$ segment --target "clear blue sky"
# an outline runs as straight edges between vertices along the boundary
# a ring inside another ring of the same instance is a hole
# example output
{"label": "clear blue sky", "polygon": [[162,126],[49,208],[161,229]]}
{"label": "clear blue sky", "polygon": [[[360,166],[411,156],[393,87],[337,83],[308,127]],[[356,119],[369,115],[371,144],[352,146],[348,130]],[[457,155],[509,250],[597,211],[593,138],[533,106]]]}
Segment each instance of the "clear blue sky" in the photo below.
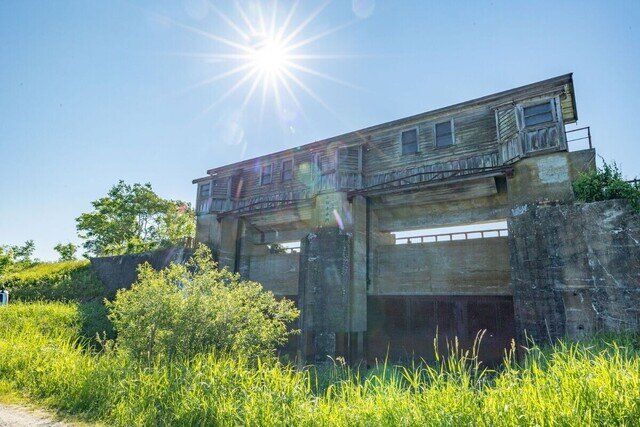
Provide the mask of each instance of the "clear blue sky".
{"label": "clear blue sky", "polygon": [[[205,174],[206,169],[290,147],[573,71],[581,126],[591,126],[597,152],[607,160],[616,159],[628,178],[640,174],[638,117],[640,94],[640,2],[636,1],[487,1],[449,2],[362,0],[334,0],[295,36],[299,41],[324,33],[329,34],[296,50],[299,54],[332,56],[297,60],[298,64],[358,87],[347,86],[301,70],[291,70],[326,106],[289,80],[300,105],[283,95],[279,111],[270,90],[261,115],[262,85],[241,109],[252,81],[208,109],[244,75],[239,73],[193,89],[197,83],[243,64],[241,59],[210,58],[179,53],[234,54],[234,48],[215,38],[208,38],[187,27],[195,28],[238,43],[242,36],[215,11],[221,12],[246,32],[247,26],[232,1],[212,1],[213,8],[201,0],[165,1],[47,1],[5,0],[0,3],[0,244],[16,244],[34,238],[40,259],[55,259],[52,247],[58,242],[77,241],[74,219],[121,178],[129,182],[150,182],[161,196],[194,202],[196,192],[190,181]],[[290,22],[289,33],[321,6],[318,2],[302,1]],[[259,15],[255,2],[239,1],[250,21]],[[278,2],[279,23],[283,22],[293,2],[287,0]],[[263,15],[267,21],[273,2],[262,2]]]}

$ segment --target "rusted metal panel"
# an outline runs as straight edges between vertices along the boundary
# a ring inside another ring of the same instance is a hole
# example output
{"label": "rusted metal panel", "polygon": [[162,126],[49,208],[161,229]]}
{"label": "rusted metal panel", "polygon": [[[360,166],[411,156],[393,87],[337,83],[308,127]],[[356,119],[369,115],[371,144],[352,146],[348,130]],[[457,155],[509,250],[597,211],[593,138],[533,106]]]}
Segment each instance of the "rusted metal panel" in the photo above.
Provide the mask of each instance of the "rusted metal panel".
{"label": "rusted metal panel", "polygon": [[406,361],[414,359],[422,359],[428,362],[434,362],[436,351],[443,356],[447,356],[447,346],[457,339],[461,350],[471,350],[478,334],[485,331],[479,347],[479,358],[486,364],[492,365],[500,363],[505,350],[511,348],[512,341],[515,337],[515,324],[512,297],[502,296],[473,296],[469,297],[451,296],[369,296],[368,301],[368,330],[365,335],[366,357],[370,364],[387,359],[391,361]]}

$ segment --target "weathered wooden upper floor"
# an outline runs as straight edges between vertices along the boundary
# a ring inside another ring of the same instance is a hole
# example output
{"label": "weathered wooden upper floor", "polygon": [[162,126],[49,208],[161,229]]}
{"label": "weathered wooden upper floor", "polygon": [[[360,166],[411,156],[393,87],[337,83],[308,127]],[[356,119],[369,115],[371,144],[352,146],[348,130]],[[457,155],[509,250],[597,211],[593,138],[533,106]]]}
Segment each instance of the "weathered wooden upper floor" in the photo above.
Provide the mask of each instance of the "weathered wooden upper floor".
{"label": "weathered wooden upper floor", "polygon": [[567,150],[567,141],[564,126],[577,120],[572,74],[568,74],[454,105],[371,127],[291,149],[208,170],[206,176],[193,181],[197,186],[197,214],[253,212],[306,201],[323,192],[345,191],[351,194],[376,194],[382,192],[396,191],[430,182],[471,174],[488,174],[505,169],[522,158],[547,152]]}

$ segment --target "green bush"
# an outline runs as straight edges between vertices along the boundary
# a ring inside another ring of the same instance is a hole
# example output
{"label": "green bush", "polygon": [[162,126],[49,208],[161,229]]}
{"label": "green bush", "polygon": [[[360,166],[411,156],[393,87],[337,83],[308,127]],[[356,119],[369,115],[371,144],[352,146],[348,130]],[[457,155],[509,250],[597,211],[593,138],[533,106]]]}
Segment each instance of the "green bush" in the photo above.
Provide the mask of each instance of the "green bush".
{"label": "green bush", "polygon": [[636,335],[615,335],[583,343],[561,344],[543,351],[535,347],[527,351],[522,362],[507,359],[504,367],[497,371],[479,370],[473,359],[458,357],[436,367],[420,366],[410,368],[383,366],[363,375],[346,367],[336,366],[325,387],[314,386],[326,380],[316,375],[329,375],[312,369],[299,371],[272,360],[256,363],[243,356],[200,354],[190,359],[158,360],[144,366],[114,351],[94,352],[84,346],[84,341],[76,339],[78,316],[77,305],[56,303],[17,304],[0,308],[0,378],[16,390],[43,404],[115,426],[192,426],[196,425],[315,426],[456,426],[460,425],[501,426],[559,425],[566,426],[637,425],[640,415],[640,338]]}
{"label": "green bush", "polygon": [[573,189],[577,200],[584,202],[592,202],[616,199],[624,199],[629,200],[630,204],[635,210],[640,211],[640,188],[634,186],[630,183],[625,181],[615,162],[610,165],[604,162],[603,167],[595,169],[591,171],[583,173],[573,182]]}
{"label": "green bush", "polygon": [[156,271],[147,263],[139,268],[138,282],[127,290],[119,290],[114,301],[107,303],[110,312],[109,316],[118,335],[118,348],[138,360],[154,360],[159,354],[170,358],[191,356],[212,351],[245,355],[254,358],[273,355],[277,346],[284,344],[290,333],[286,326],[298,316],[298,312],[291,301],[285,299],[278,302],[270,292],[264,292],[260,284],[241,280],[239,274],[233,274],[225,269],[220,270],[211,259],[211,251],[202,245],[186,265],[172,264],[164,270]]}
{"label": "green bush", "polygon": [[0,289],[5,289],[9,291],[11,300],[28,301],[86,301],[105,296],[105,287],[92,270],[88,260],[70,261],[54,263],[43,263],[35,264],[25,269],[0,276]]}

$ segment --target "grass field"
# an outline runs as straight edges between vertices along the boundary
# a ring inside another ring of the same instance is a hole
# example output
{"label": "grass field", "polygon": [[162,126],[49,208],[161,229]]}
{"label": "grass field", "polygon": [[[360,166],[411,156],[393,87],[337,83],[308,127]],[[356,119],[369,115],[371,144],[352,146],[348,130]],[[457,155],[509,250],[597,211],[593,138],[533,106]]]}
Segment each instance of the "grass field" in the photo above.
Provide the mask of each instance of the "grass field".
{"label": "grass field", "polygon": [[517,425],[637,425],[640,418],[640,339],[631,335],[604,337],[582,344],[560,344],[549,350],[530,349],[525,358],[518,363],[511,359],[498,371],[485,370],[464,357],[452,358],[436,367],[418,366],[411,368],[381,366],[365,372],[339,367],[300,370],[271,361],[253,364],[242,358],[210,355],[166,363],[159,359],[147,366],[129,361],[108,348],[98,352],[82,337],[82,312],[75,303],[34,303],[15,303],[0,310],[0,392],[19,394],[48,407],[111,425],[323,425],[352,426],[395,425],[479,425],[484,426]]}

